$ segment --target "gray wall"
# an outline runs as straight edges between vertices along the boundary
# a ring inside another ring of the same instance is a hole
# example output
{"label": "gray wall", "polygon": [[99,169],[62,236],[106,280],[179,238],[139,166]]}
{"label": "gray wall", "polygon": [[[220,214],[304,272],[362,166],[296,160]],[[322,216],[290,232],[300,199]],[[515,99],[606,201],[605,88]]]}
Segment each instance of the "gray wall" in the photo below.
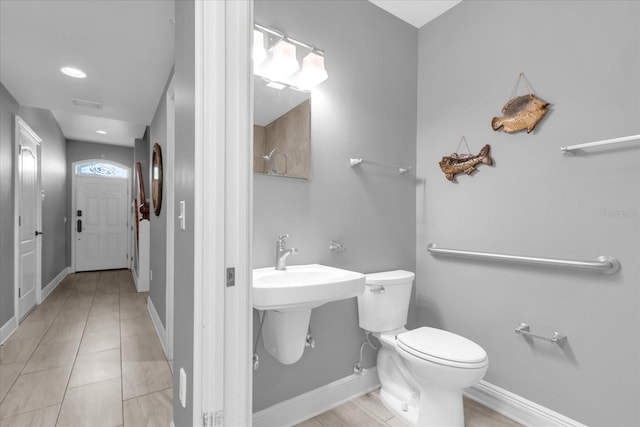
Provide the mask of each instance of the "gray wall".
{"label": "gray wall", "polygon": [[[366,1],[333,2],[323,1],[255,1],[254,18],[257,23],[284,31],[291,36],[324,49],[329,77],[312,95],[312,175],[309,181],[254,174],[254,268],[273,266],[276,237],[280,234],[290,233],[288,245],[299,249],[299,253],[288,258],[290,264],[320,263],[366,273],[394,269],[415,270],[415,179],[412,173],[400,176],[396,170],[364,165],[356,168],[349,167],[349,158],[354,157],[415,167],[417,51],[417,30]],[[307,349],[301,360],[290,366],[281,365],[259,345],[260,369],[253,374],[253,410],[257,411],[352,374],[364,333],[358,326],[356,298],[345,301],[330,303],[313,310],[311,317],[311,328],[317,344],[314,350]],[[340,240],[347,248],[343,254],[333,254],[328,249],[330,239]],[[366,367],[376,364],[374,354],[367,353]],[[254,310],[254,335],[258,332],[257,314]]]}
{"label": "gray wall", "polygon": [[[132,200],[137,200],[139,193],[136,168],[136,164],[140,162],[143,175],[143,182],[145,193],[147,203],[151,204],[150,181],[150,171],[149,167],[150,159],[150,127],[147,125],[143,137],[135,140],[133,152],[133,163],[132,167],[133,173],[132,188],[133,186],[132,196]],[[134,257],[133,264],[134,274],[139,277],[140,274],[138,268],[138,246],[140,242],[134,246]],[[142,201],[138,201],[139,206]]]}
{"label": "gray wall", "polygon": [[[69,178],[66,185],[67,199],[69,202],[67,206],[67,215],[69,219],[67,226],[67,236],[70,236],[74,216],[71,211],[72,189],[72,182],[71,178],[73,175],[72,167],[74,162],[89,159],[104,159],[122,164],[131,168],[134,174],[133,163],[133,148],[131,147],[94,143],[83,141],[71,140],[67,140],[66,146],[67,168],[67,173]],[[68,248],[67,255],[68,265],[71,265],[71,243]]]}
{"label": "gray wall", "polygon": [[[157,217],[154,212],[153,202],[150,206],[150,269],[153,273],[150,283],[150,291],[149,295],[160,319],[166,330],[166,269],[167,209],[174,208],[166,206],[166,199],[163,198],[160,214]],[[157,143],[160,145],[163,157],[163,162],[167,151],[166,147],[167,141],[167,115],[166,92],[171,76],[163,92],[155,113],[150,129],[150,150],[153,154],[153,146]],[[148,182],[149,197],[151,197],[151,173],[150,171]],[[166,193],[166,183],[163,187],[163,193]]]}
{"label": "gray wall", "polygon": [[14,186],[13,182],[14,172],[14,150],[15,116],[18,112],[19,105],[5,87],[0,82],[0,209],[0,327],[14,316],[14,240],[13,236],[14,230]]}
{"label": "gray wall", "polygon": [[[175,229],[175,268],[174,281],[175,285],[174,308],[174,380],[173,419],[176,427],[184,427],[194,425],[192,404],[193,388],[193,354],[194,331],[193,325],[194,295],[194,268],[193,264],[194,248],[193,216],[194,202],[194,183],[193,170],[194,166],[195,94],[195,13],[193,0],[176,1],[175,10],[176,14],[175,63],[175,178],[175,198],[176,204],[184,199],[186,208],[186,230]],[[182,367],[186,372],[188,386],[187,395],[187,407],[183,409],[178,398],[179,382],[179,371]]]}
{"label": "gray wall", "polygon": [[[640,2],[597,1],[546,2],[465,1],[419,31],[417,171],[422,184],[417,187],[418,323],[445,328],[474,340],[485,348],[491,361],[485,380],[586,424],[613,427],[640,425],[638,380],[640,376],[638,336],[639,314],[640,248],[639,143],[589,150],[574,156],[563,156],[560,146],[637,134],[640,114]],[[591,260],[603,254],[617,257],[623,266],[614,276],[551,269],[462,261],[428,256],[427,244],[432,242],[444,247],[548,257]],[[524,71],[537,95],[552,104],[551,111],[532,133],[505,134],[491,130],[490,122],[508,100],[519,73]],[[495,167],[480,166],[474,176],[460,176],[458,185],[446,181],[438,166],[440,159],[454,151],[463,134],[475,154],[485,144],[491,144]],[[532,332],[550,336],[556,330],[569,336],[566,346],[560,347],[538,340],[528,342],[513,331],[520,322],[530,323]]]}
{"label": "gray wall", "polygon": [[40,151],[41,175],[41,184],[45,197],[42,203],[42,254],[42,289],[46,286],[69,265],[66,257],[68,237],[65,233],[67,213],[67,200],[66,185],[67,177],[65,145],[66,141],[58,124],[50,110],[21,106],[19,114],[25,121],[38,135],[42,139]]}
{"label": "gray wall", "polygon": [[4,86],[0,84],[0,199],[0,268],[0,327],[14,316],[14,264],[13,243],[14,193],[13,188],[14,160],[15,114],[20,115],[42,140],[40,152],[42,189],[45,194],[45,199],[42,203],[42,232],[42,287],[46,286],[62,271],[68,266],[66,258],[67,240],[63,230],[66,211],[66,202],[65,183],[66,179],[65,158],[65,141],[58,125],[50,111],[37,108],[20,106]]}

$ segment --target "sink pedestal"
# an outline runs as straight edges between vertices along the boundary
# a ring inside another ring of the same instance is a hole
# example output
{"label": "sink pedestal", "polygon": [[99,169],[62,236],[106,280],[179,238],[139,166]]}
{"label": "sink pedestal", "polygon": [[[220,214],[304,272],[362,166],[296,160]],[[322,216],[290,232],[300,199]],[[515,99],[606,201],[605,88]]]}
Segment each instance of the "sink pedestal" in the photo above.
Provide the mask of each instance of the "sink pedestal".
{"label": "sink pedestal", "polygon": [[282,310],[265,310],[262,331],[264,346],[268,353],[281,363],[287,365],[293,364],[301,358],[304,351],[311,313],[311,308],[290,308]]}

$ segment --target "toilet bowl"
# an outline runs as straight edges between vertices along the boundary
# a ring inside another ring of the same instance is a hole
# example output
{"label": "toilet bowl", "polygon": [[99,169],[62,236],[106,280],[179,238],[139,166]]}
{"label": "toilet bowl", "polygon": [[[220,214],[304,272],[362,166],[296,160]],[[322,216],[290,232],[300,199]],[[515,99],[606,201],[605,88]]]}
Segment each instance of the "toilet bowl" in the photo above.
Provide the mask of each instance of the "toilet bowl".
{"label": "toilet bowl", "polygon": [[447,331],[428,327],[422,327],[412,330],[405,329],[414,274],[403,270],[397,270],[366,275],[366,284],[364,293],[358,297],[359,326],[371,332],[382,344],[377,356],[377,369],[381,385],[380,399],[396,415],[411,425],[425,427],[431,426],[464,427],[462,391],[482,379],[488,367],[488,356],[482,347],[468,339]]}

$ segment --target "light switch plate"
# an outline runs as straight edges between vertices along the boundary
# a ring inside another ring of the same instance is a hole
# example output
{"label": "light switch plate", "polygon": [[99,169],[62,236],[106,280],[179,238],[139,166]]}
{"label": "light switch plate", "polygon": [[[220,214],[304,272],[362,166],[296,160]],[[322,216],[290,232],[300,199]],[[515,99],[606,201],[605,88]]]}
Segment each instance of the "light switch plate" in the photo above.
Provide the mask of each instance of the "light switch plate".
{"label": "light switch plate", "polygon": [[186,210],[185,206],[185,202],[184,200],[179,202],[179,213],[178,217],[181,231],[182,230],[186,230],[185,216],[186,216],[185,210]]}
{"label": "light switch plate", "polygon": [[180,368],[179,394],[179,396],[180,402],[183,408],[186,408],[186,386],[187,381],[186,374],[183,368]]}

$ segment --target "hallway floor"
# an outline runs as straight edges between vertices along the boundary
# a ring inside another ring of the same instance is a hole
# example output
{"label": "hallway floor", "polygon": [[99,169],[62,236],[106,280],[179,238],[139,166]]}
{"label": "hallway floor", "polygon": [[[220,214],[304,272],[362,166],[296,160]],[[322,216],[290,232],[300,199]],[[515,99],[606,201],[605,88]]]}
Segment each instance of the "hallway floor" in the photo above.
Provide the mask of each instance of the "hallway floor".
{"label": "hallway floor", "polygon": [[46,300],[29,314],[16,331],[0,349],[0,426],[5,427],[28,426],[32,427],[75,426],[81,427],[120,426],[130,427],[151,426],[169,426],[172,416],[172,373],[146,307],[147,293],[136,293],[131,273],[128,269],[70,274]]}

